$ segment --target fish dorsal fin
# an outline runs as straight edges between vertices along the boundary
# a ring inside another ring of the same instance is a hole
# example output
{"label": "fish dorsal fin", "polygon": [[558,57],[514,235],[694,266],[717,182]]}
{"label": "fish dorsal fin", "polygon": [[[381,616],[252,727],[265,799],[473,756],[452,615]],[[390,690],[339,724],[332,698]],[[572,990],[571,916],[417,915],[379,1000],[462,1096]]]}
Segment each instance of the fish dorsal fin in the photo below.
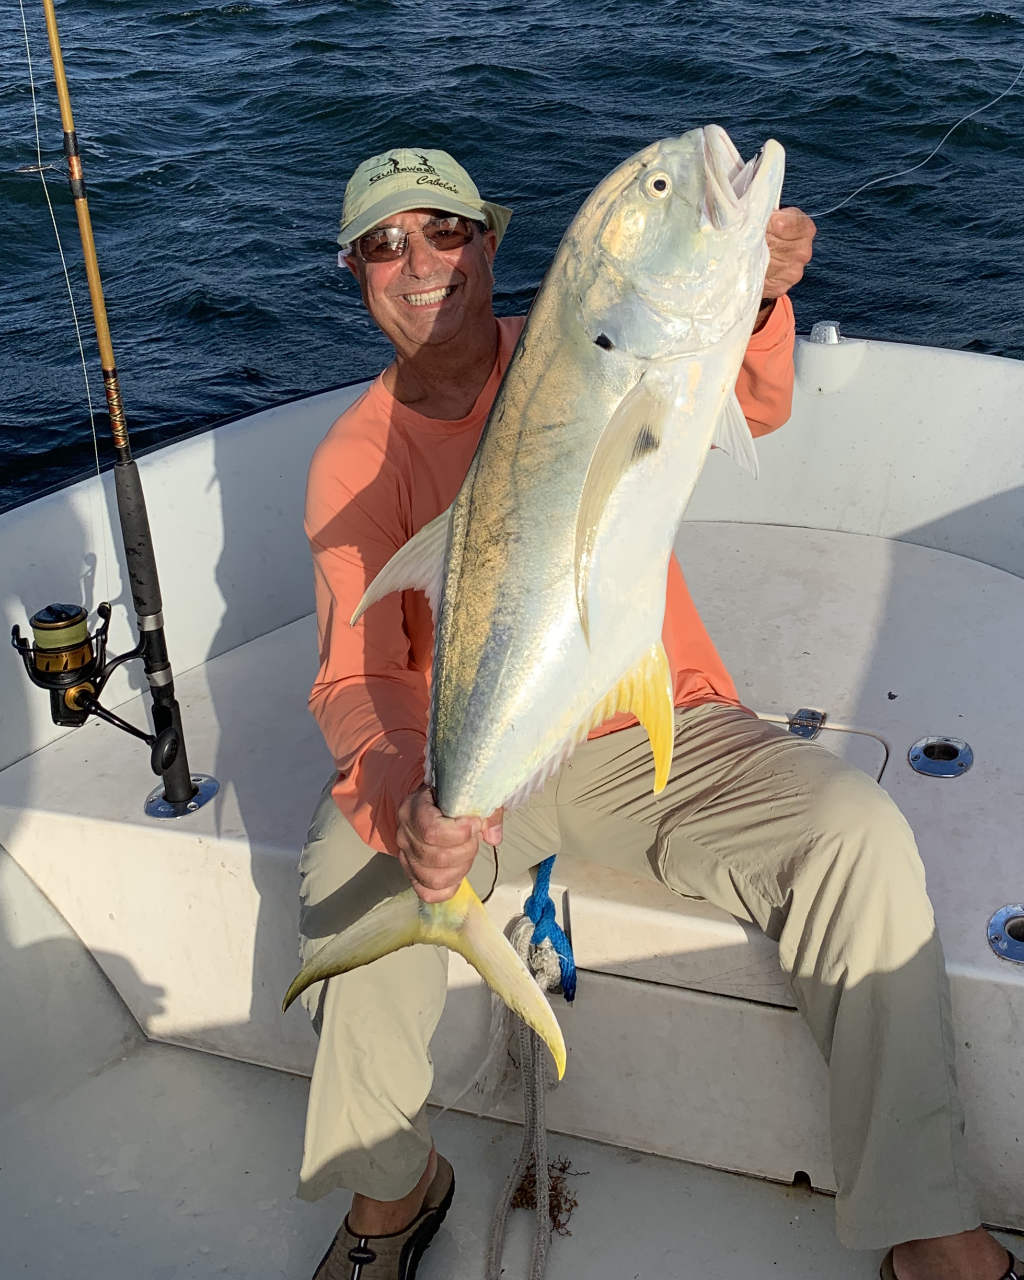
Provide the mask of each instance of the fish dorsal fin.
{"label": "fish dorsal fin", "polygon": [[738,465],[756,479],[758,475],[758,460],[751,431],[734,391],[728,398],[717,423],[712,442],[714,446],[729,454]]}
{"label": "fish dorsal fin", "polygon": [[442,581],[450,512],[448,508],[423,527],[394,554],[370,583],[351,619],[351,626],[355,624],[368,607],[392,592],[411,589],[420,589],[426,593],[436,620],[437,605]]}
{"label": "fish dorsal fin", "polygon": [[628,671],[597,707],[588,727],[588,732],[619,711],[634,714],[648,734],[655,762],[654,794],[659,793],[667,783],[672,762],[674,735],[673,683],[667,655],[660,638],[647,652],[636,666]]}
{"label": "fish dorsal fin", "polygon": [[622,477],[634,466],[660,447],[668,404],[665,388],[646,373],[623,399],[601,434],[588,467],[577,514],[574,553],[575,585],[578,612],[584,635],[589,646],[589,629],[587,596],[593,551],[599,525],[610,497]]}

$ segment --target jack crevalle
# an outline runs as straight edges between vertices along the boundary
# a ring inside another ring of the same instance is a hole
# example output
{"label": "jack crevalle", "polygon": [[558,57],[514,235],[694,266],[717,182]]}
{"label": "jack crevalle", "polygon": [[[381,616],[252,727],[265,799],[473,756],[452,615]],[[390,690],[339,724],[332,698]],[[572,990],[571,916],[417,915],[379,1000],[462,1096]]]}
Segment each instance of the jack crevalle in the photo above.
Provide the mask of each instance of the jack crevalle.
{"label": "jack crevalle", "polygon": [[[711,125],[650,145],[612,172],[590,195],[566,233],[533,305],[462,487],[451,507],[415,535],[376,576],[352,620],[391,591],[420,588],[430,597],[436,625],[426,769],[442,813],[485,816],[522,800],[556,771],[590,730],[620,710],[633,713],[646,728],[654,752],[656,792],[668,781],[673,745],[673,682],[661,639],[669,558],[679,521],[713,443],[756,472],[752,438],[733,390],[760,301],[768,257],[765,227],[778,202],[784,171],[784,149],[772,139],[745,165],[723,128]],[[387,901],[322,948],[292,984],[285,1004],[310,984],[420,940],[444,944],[462,953],[494,989],[547,1041],[562,1076],[566,1049],[548,1002],[465,880],[450,902],[427,906],[410,890]]]}

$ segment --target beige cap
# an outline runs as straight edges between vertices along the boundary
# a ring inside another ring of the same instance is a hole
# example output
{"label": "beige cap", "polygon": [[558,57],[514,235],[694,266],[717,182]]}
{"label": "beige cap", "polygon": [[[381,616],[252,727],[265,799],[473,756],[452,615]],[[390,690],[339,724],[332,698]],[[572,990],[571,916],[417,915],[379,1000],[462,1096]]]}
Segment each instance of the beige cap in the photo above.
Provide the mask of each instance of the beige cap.
{"label": "beige cap", "polygon": [[496,234],[499,244],[512,214],[511,209],[482,199],[476,186],[465,170],[445,151],[396,148],[368,159],[358,166],[346,186],[338,243],[346,247],[390,216],[413,209],[435,209],[483,222]]}

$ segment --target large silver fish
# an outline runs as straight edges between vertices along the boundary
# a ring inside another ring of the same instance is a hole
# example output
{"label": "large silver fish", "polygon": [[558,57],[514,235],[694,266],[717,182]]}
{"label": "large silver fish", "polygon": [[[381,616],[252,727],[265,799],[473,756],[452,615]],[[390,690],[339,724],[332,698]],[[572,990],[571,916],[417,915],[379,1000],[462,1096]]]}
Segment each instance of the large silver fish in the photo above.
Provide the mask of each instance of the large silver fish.
{"label": "large silver fish", "polygon": [[[655,791],[668,781],[673,741],[672,677],[661,641],[668,563],[678,525],[712,443],[756,470],[751,437],[733,390],[761,297],[767,261],[766,223],[778,203],[784,171],[784,149],[772,140],[746,165],[722,128],[711,125],[648,146],[611,173],[588,198],[566,233],[534,303],[463,484],[452,506],[407,543],[372,582],[354,618],[389,592],[421,587],[434,606],[435,644],[428,738],[428,772],[442,813],[485,816],[521,801],[556,771],[590,730],[620,710],[634,713],[648,731],[655,759]],[[407,890],[323,947],[293,983],[288,1000],[309,984],[416,941],[439,941],[465,955],[495,990],[547,1040],[562,1076],[566,1050],[549,1004],[465,881],[450,902],[428,906]]]}

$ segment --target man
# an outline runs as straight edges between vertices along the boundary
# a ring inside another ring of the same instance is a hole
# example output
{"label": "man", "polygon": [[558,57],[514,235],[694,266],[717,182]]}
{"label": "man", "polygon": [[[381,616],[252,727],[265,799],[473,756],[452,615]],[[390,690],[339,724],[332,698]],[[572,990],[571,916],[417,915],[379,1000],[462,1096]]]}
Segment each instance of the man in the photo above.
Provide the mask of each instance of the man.
{"label": "man", "polygon": [[[394,346],[395,359],[327,434],[311,465],[306,514],[317,593],[320,665],[310,702],[339,770],[318,807],[301,860],[303,957],[385,897],[411,884],[425,902],[448,899],[464,876],[485,887],[492,869],[478,854],[481,840],[502,844],[502,871],[515,874],[554,852],[602,860],[640,876],[655,874],[671,890],[707,898],[773,936],[796,999],[830,1065],[839,1234],[853,1248],[896,1246],[883,1263],[883,1276],[903,1280],[995,1280],[1013,1275],[1012,1259],[982,1228],[963,1164],[944,965],[911,832],[885,794],[863,774],[745,712],[691,601],[674,557],[668,577],[664,638],[675,680],[675,765],[666,791],[654,798],[647,736],[634,722],[603,727],[578,749],[571,763],[523,808],[484,819],[442,816],[422,780],[433,639],[429,605],[418,591],[389,596],[369,609],[355,629],[347,623],[365,588],[394,552],[452,501],[462,481],[523,321],[493,317],[491,265],[511,211],[482,199],[468,174],[445,152],[395,150],[361,164],[347,185],[339,240],[369,313]],[[446,959],[438,949],[417,946],[310,990],[306,1001],[321,1038],[310,1093],[300,1194],[313,1200],[339,1185],[354,1191],[351,1210],[316,1273],[317,1280],[408,1280],[452,1200],[453,1172],[431,1141],[424,1105],[432,1082],[428,1044],[444,1004]],[[736,389],[754,435],[774,430],[789,417],[794,323],[787,295],[810,258],[814,224],[798,209],[783,209],[768,224],[770,262],[760,309]]]}

